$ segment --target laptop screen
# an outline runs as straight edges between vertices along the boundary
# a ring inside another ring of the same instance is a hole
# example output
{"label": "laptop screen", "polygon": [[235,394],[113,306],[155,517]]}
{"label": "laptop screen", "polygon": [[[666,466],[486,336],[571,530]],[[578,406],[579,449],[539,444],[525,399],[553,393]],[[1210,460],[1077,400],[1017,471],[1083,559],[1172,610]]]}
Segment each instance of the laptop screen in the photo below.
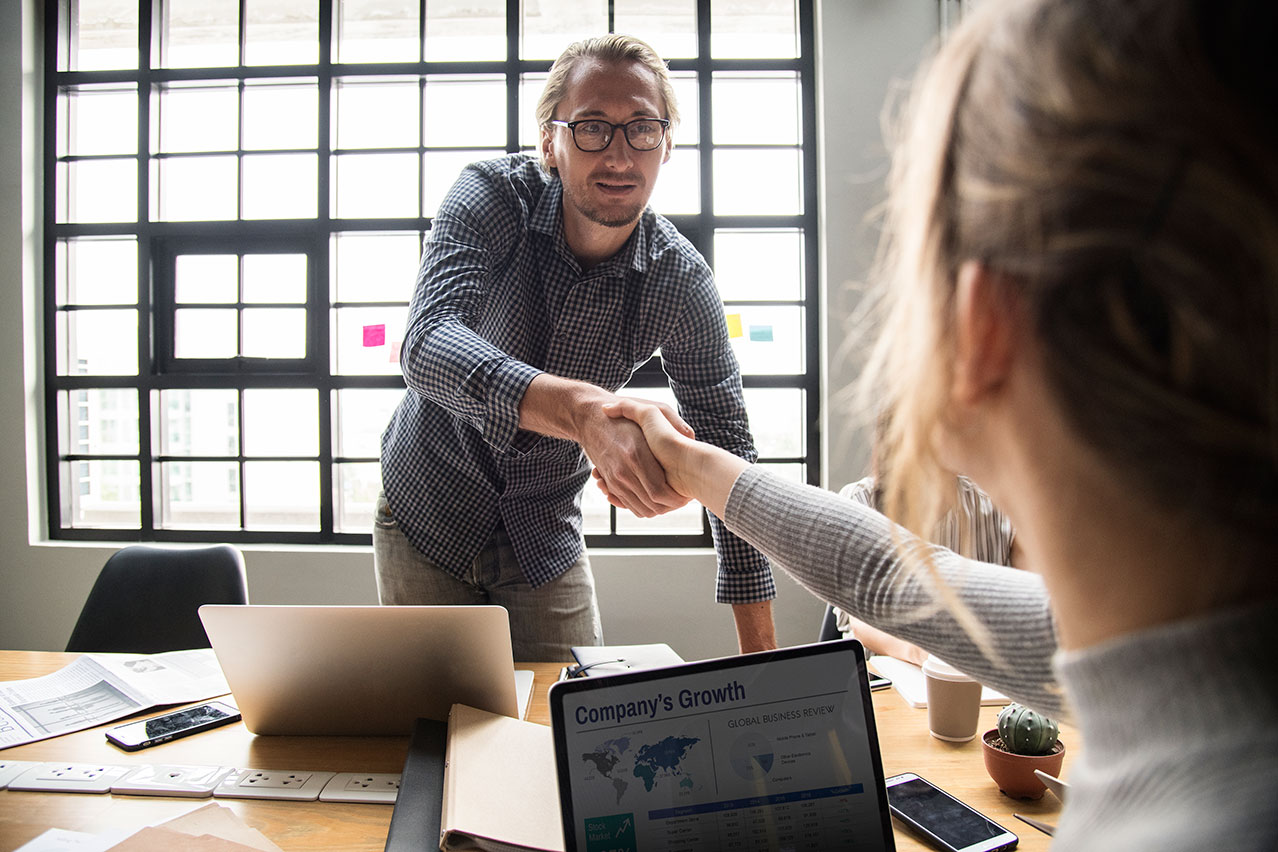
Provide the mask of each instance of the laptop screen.
{"label": "laptop screen", "polygon": [[559,683],[549,693],[566,848],[571,852],[737,849],[764,850],[895,849],[862,649],[858,642],[847,640]]}

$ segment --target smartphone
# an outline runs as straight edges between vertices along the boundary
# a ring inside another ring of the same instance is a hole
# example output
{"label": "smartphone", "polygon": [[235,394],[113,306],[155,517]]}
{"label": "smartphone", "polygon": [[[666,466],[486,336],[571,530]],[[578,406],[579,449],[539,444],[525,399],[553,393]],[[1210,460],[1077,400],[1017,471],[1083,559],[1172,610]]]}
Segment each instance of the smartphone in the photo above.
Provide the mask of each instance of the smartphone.
{"label": "smartphone", "polygon": [[950,852],[991,852],[1014,849],[1018,843],[1017,836],[989,819],[968,805],[915,774],[905,773],[885,779],[891,812],[924,840],[937,848]]}
{"label": "smartphone", "polygon": [[892,682],[888,677],[872,672],[868,672],[869,678],[869,688],[873,691],[883,689],[891,686]]}
{"label": "smartphone", "polygon": [[115,745],[127,751],[134,751],[156,745],[178,738],[238,721],[242,716],[236,707],[220,702],[210,702],[204,704],[121,725],[106,731],[106,738]]}

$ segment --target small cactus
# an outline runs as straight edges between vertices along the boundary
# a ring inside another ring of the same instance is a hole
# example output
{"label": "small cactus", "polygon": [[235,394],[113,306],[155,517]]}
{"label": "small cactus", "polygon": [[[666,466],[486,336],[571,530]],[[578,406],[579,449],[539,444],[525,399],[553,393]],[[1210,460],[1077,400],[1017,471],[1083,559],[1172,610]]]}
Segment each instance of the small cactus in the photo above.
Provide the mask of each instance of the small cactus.
{"label": "small cactus", "polygon": [[1059,734],[1059,726],[1054,720],[1033,711],[1019,704],[1013,703],[1003,708],[998,715],[997,722],[998,733],[1004,744],[1011,753],[1023,755],[1045,755],[1051,753]]}

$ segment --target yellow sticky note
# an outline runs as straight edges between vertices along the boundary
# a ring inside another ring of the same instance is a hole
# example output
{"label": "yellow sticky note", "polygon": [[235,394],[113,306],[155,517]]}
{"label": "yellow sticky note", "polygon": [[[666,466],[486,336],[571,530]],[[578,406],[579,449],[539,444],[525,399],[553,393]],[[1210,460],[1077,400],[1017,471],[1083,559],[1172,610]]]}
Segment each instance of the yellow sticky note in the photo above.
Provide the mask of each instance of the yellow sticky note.
{"label": "yellow sticky note", "polygon": [[727,323],[728,333],[730,338],[737,338],[743,336],[743,329],[740,314],[727,314],[725,318]]}

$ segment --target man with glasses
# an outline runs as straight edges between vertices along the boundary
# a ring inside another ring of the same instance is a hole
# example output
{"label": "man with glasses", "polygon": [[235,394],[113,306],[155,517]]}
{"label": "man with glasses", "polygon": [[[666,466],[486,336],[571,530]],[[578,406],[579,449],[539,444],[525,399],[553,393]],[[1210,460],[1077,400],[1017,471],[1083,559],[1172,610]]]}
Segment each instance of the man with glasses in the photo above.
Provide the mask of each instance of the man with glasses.
{"label": "man with glasses", "polygon": [[[602,636],[594,585],[582,538],[581,492],[592,472],[611,503],[648,518],[683,506],[634,423],[609,417],[603,406],[658,349],[684,418],[666,406],[667,415],[677,427],[752,461],[756,456],[744,408],[739,370],[728,339],[722,306],[706,262],[669,222],[646,207],[661,166],[669,159],[678,112],[665,65],[648,45],[632,37],[606,36],[575,43],[555,63],[537,107],[541,160],[521,153],[468,166],[442,203],[426,242],[400,359],[408,388],[382,439],[383,489],[375,517],[374,550],[380,602],[384,604],[501,604],[509,611],[516,660],[568,660],[571,645],[599,644]],[[719,561],[716,600],[732,605],[742,652],[775,647],[770,601],[776,592],[767,560],[710,518]]]}

